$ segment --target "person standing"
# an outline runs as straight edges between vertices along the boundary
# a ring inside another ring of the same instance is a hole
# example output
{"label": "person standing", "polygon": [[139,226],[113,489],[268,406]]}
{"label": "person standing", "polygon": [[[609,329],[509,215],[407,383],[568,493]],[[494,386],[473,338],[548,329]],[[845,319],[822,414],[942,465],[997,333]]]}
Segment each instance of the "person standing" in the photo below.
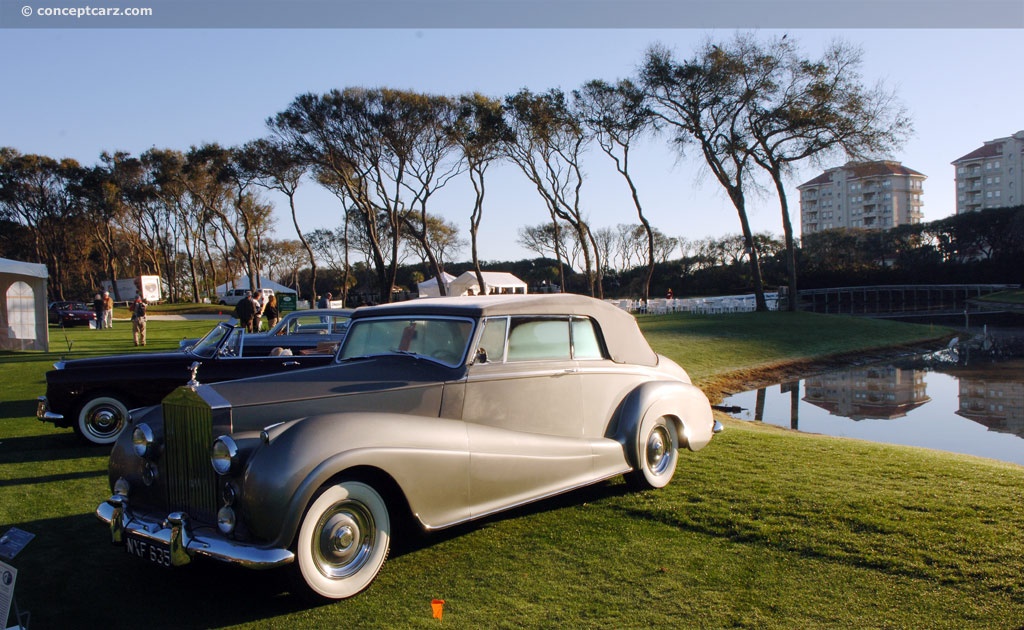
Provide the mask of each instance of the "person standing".
{"label": "person standing", "polygon": [[135,346],[146,346],[146,318],[147,306],[146,302],[141,296],[137,296],[132,309],[132,313],[133,337]]}
{"label": "person standing", "polygon": [[262,290],[257,290],[253,295],[253,320],[250,332],[256,333],[260,331],[264,307],[264,300]]}
{"label": "person standing", "polygon": [[105,291],[103,295],[103,328],[112,328],[112,313],[114,306],[113,300],[110,296],[109,291]]}
{"label": "person standing", "polygon": [[317,305],[318,308],[326,309],[331,307],[332,293],[326,292],[321,298]]}
{"label": "person standing", "polygon": [[104,307],[102,295],[96,292],[93,303],[93,308],[96,320],[95,323],[95,329],[99,330],[103,328]]}
{"label": "person standing", "polygon": [[280,313],[278,308],[276,295],[274,293],[268,297],[266,305],[264,309],[264,314],[267,318],[268,322],[268,329],[272,329],[280,319]]}
{"label": "person standing", "polygon": [[247,291],[245,296],[236,304],[234,315],[238,320],[243,331],[247,332],[251,331],[253,317],[254,315],[254,303],[252,297],[251,291]]}

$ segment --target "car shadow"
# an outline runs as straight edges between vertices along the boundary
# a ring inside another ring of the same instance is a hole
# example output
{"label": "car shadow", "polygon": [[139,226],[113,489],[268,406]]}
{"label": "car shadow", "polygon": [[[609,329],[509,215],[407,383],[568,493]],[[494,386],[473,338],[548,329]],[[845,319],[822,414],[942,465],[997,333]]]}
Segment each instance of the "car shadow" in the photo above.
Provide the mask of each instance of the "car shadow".
{"label": "car shadow", "polygon": [[0,418],[17,418],[34,417],[36,413],[37,400],[27,400],[5,401],[0,402]]}
{"label": "car shadow", "polygon": [[[268,620],[321,606],[292,595],[285,570],[256,571],[208,560],[197,560],[189,565],[166,570],[127,554],[122,546],[111,545],[107,527],[92,514],[85,514],[11,524],[35,536],[15,558],[6,561],[18,569],[17,597],[20,610],[30,612],[33,625],[40,627],[70,627],[137,628],[141,622],[148,628],[199,628],[222,627]],[[605,482],[435,533],[396,537],[392,557],[409,554],[505,520],[612,498],[629,492],[625,485]],[[104,472],[75,473],[75,478],[105,474]],[[218,605],[199,605],[210,600],[213,593]]]}
{"label": "car shadow", "polygon": [[77,437],[73,431],[69,430],[65,433],[7,438],[0,438],[0,463],[6,464],[17,463],[46,462],[60,460],[66,460],[109,455],[111,449],[111,445],[89,445]]}

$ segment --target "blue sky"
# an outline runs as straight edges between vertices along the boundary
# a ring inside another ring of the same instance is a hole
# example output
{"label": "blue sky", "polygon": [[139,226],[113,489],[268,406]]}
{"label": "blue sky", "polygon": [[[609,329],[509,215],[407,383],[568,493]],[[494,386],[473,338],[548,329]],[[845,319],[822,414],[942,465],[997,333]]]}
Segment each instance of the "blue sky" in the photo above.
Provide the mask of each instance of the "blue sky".
{"label": "blue sky", "polygon": [[[125,150],[137,155],[152,146],[184,150],[203,142],[237,145],[265,134],[265,119],[286,107],[297,94],[354,86],[381,86],[449,94],[479,91],[498,98],[526,87],[539,92],[556,86],[568,91],[593,78],[612,80],[631,75],[648,45],[658,41],[686,57],[704,37],[730,38],[734,30],[518,29],[382,30],[304,29],[30,30],[0,29],[0,86],[0,146],[94,164],[102,151]],[[954,213],[953,169],[950,162],[989,141],[1024,129],[1024,83],[1019,75],[1024,52],[1024,33],[1019,29],[836,29],[788,30],[808,55],[816,55],[835,37],[864,47],[863,75],[869,84],[879,80],[896,89],[913,116],[916,132],[904,149],[891,157],[925,174],[924,209],[926,222]],[[740,232],[735,210],[697,159],[673,154],[663,137],[646,143],[635,157],[641,197],[653,224],[668,235],[699,238]],[[548,216],[535,192],[511,166],[491,173],[481,236],[481,257],[491,261],[533,256],[514,243],[518,227],[543,223]],[[588,155],[583,203],[593,228],[636,222],[626,187],[604,156]],[[337,226],[340,214],[337,201],[310,182],[298,193],[299,217],[304,230]],[[748,207],[754,230],[782,234],[776,199],[768,194],[750,199]],[[469,200],[465,186],[440,195],[434,210],[468,231]],[[277,238],[295,237],[285,203],[278,203]],[[796,209],[796,184],[816,176],[821,170],[807,165],[791,182],[791,204]],[[765,38],[783,32],[763,29]]]}

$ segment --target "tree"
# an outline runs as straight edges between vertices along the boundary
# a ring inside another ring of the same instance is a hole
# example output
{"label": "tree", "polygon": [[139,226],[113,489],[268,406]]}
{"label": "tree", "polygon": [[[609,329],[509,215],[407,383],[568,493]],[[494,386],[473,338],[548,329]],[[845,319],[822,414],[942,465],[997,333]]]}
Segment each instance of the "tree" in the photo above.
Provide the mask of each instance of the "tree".
{"label": "tree", "polygon": [[[454,107],[450,99],[388,89],[347,88],[343,91],[334,90],[323,96],[308,94],[298,97],[287,109],[269,121],[267,125],[330,176],[332,185],[339,187],[361,215],[373,253],[382,301],[390,301],[395,287],[404,227],[413,213],[417,213],[425,226],[428,198],[458,174],[461,160],[455,158],[450,130]],[[387,219],[387,236],[377,230],[380,215]],[[390,238],[386,253],[382,236]],[[419,238],[426,239],[427,233],[415,232]]]}
{"label": "tree", "polygon": [[[752,157],[772,178],[779,200],[785,241],[789,295],[797,296],[796,249],[784,180],[794,163],[813,158],[817,161],[840,150],[852,158],[867,158],[890,152],[898,148],[912,131],[911,121],[893,93],[880,83],[870,89],[862,84],[859,73],[862,57],[861,50],[839,42],[833,43],[819,60],[806,60],[799,56],[795,42],[783,36],[761,45],[752,35],[738,35],[724,53],[734,56],[744,84],[759,91],[745,110],[748,125],[755,142]],[[789,310],[797,310],[797,301],[793,299],[789,301]]]}
{"label": "tree", "polygon": [[310,304],[316,303],[316,295],[315,288],[317,276],[316,256],[304,235],[298,220],[295,197],[299,185],[309,166],[305,160],[280,138],[275,136],[256,140],[245,144],[236,153],[236,160],[240,171],[254,183],[269,190],[276,190],[287,197],[294,227],[300,243],[305,251],[311,268],[312,284],[310,298]]}
{"label": "tree", "polygon": [[258,287],[257,280],[262,271],[260,256],[260,241],[266,236],[273,224],[270,206],[260,201],[251,190],[257,175],[239,165],[240,149],[227,149],[215,144],[208,144],[200,147],[193,147],[186,155],[182,181],[192,196],[201,202],[205,210],[220,220],[220,224],[233,241],[227,249],[233,249],[244,264],[250,287]]}
{"label": "tree", "polygon": [[11,148],[2,148],[0,152],[0,204],[4,215],[11,217],[29,228],[32,233],[35,260],[46,265],[49,273],[53,294],[63,300],[67,291],[89,291],[86,282],[80,281],[72,288],[72,272],[87,269],[86,262],[90,249],[86,214],[79,190],[86,171],[77,162],[70,159],[57,160],[41,155],[23,155]]}
{"label": "tree", "polygon": [[[505,98],[505,108],[511,133],[504,145],[505,155],[514,162],[533,184],[548,208],[556,234],[554,244],[560,247],[559,220],[573,228],[583,257],[590,295],[602,297],[600,253],[582,211],[580,193],[584,179],[580,160],[589,140],[577,114],[570,107],[562,90],[554,89],[542,94],[536,94],[525,89]],[[556,258],[561,262],[561,251],[556,251]],[[564,290],[564,273],[560,272]]]}
{"label": "tree", "polygon": [[642,90],[631,81],[627,79],[612,85],[600,80],[594,80],[585,84],[582,89],[573,92],[576,107],[584,124],[590,129],[602,151],[612,159],[618,172],[623,176],[630,190],[635,209],[647,239],[647,274],[644,281],[642,296],[645,300],[649,298],[651,280],[654,274],[656,249],[654,231],[644,213],[637,188],[629,169],[630,150],[633,143],[654,130],[655,117],[646,103],[646,98]]}
{"label": "tree", "polygon": [[698,146],[709,169],[726,191],[738,214],[748,256],[757,311],[767,310],[758,254],[746,210],[746,187],[751,184],[750,167],[753,141],[745,122],[746,111],[761,89],[770,89],[771,74],[763,74],[756,77],[744,75],[737,59],[716,45],[707,41],[692,59],[679,64],[668,49],[657,46],[649,47],[641,68],[642,85],[651,102],[654,114],[674,131],[673,141],[680,150],[693,143]]}
{"label": "tree", "polygon": [[479,259],[477,242],[485,195],[485,177],[488,167],[501,156],[502,145],[510,140],[510,131],[505,122],[501,101],[477,93],[462,95],[458,100],[458,115],[453,130],[454,140],[461,148],[475,195],[470,221],[471,258],[478,284],[482,291],[486,290]]}

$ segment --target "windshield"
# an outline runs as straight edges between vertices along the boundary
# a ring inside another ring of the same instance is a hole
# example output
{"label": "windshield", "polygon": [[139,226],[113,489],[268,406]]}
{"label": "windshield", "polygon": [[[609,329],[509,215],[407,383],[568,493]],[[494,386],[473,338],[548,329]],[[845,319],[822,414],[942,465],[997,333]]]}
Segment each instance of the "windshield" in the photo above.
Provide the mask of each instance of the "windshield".
{"label": "windshield", "polygon": [[410,317],[406,318],[379,318],[353,321],[339,356],[340,360],[387,354],[411,354],[432,360],[453,367],[464,362],[467,348],[473,329],[473,321],[468,319],[436,317]]}
{"label": "windshield", "polygon": [[215,356],[218,348],[221,344],[222,340],[234,331],[235,327],[225,323],[220,323],[197,342],[190,348],[190,352],[198,356],[205,358],[211,358]]}

